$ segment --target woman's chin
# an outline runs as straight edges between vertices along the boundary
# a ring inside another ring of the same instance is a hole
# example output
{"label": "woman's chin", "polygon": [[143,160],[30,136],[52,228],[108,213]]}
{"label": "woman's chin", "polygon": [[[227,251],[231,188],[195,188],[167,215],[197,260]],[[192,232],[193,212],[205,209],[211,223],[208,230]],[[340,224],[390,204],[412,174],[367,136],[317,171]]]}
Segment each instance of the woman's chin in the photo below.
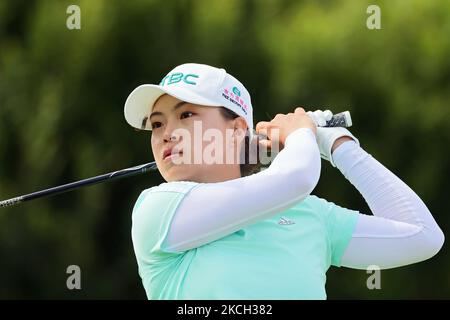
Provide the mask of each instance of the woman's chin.
{"label": "woman's chin", "polygon": [[165,172],[164,176],[165,180],[169,182],[174,181],[193,181],[191,175],[187,169],[188,168],[183,168],[183,165],[175,165],[173,166],[172,166]]}

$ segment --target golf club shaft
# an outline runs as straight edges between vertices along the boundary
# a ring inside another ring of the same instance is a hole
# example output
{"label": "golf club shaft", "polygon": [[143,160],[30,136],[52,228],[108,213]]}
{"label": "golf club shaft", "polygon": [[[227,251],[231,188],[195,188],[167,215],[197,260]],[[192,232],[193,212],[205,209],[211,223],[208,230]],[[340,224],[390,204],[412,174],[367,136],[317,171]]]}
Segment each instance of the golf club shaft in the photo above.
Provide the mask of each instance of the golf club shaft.
{"label": "golf club shaft", "polygon": [[145,164],[109,173],[85,179],[55,187],[20,196],[2,201],[0,201],[0,207],[4,207],[11,206],[27,201],[47,196],[50,196],[73,190],[77,188],[85,186],[92,185],[103,182],[117,179],[131,176],[144,173],[148,171],[157,169],[156,162],[151,162]]}

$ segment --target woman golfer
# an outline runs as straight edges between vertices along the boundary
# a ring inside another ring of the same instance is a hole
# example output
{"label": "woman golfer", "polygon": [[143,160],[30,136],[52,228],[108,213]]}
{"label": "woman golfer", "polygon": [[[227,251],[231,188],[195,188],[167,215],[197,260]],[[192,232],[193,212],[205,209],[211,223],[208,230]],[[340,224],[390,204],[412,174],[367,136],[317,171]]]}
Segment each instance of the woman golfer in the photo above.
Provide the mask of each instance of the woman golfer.
{"label": "woman golfer", "polygon": [[[443,245],[444,235],[423,202],[407,185],[360,147],[358,140],[345,128],[316,128],[331,117],[330,111],[307,113],[300,107],[287,114],[279,114],[269,122],[258,122],[255,132],[268,136],[260,145],[272,148],[275,142],[280,142],[280,151],[266,170],[252,170],[248,165],[226,160],[228,155],[240,152],[248,141],[241,133],[253,129],[252,107],[249,93],[240,82],[224,70],[201,64],[183,64],[170,71],[158,85],[141,85],[131,93],[125,104],[125,118],[130,125],[139,129],[152,130],[151,146],[159,171],[167,182],[143,191],[135,203],[132,215],[132,238],[140,276],[149,299],[326,299],[326,273],[331,265],[362,269],[375,265],[382,269],[397,267],[422,261],[435,255]],[[341,207],[311,194],[319,180],[322,156],[345,176],[364,197],[373,214],[368,215]]]}

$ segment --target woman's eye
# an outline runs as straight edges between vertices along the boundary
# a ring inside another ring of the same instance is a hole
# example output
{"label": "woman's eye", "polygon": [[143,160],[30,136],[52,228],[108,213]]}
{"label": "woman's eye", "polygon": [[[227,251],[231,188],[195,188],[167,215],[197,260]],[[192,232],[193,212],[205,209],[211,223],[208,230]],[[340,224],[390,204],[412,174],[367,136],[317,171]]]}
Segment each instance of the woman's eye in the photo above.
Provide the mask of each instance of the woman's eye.
{"label": "woman's eye", "polygon": [[157,128],[161,126],[161,123],[159,122],[155,122],[151,124],[152,129],[153,129]]}
{"label": "woman's eye", "polygon": [[191,115],[192,117],[193,113],[189,111],[186,111],[181,114],[181,118],[184,118],[184,115]]}

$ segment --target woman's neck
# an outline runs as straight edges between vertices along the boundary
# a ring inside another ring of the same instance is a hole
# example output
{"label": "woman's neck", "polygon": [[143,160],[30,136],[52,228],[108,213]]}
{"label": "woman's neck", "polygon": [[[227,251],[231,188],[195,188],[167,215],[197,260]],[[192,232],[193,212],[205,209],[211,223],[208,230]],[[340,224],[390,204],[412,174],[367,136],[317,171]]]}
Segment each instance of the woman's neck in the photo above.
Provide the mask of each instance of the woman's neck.
{"label": "woman's neck", "polygon": [[222,168],[222,166],[218,166],[218,167],[214,169],[213,173],[209,172],[206,173],[200,177],[199,177],[195,180],[194,181],[201,183],[213,183],[222,182],[235,179],[241,178],[240,166],[238,165],[232,166],[232,167],[224,165]]}

